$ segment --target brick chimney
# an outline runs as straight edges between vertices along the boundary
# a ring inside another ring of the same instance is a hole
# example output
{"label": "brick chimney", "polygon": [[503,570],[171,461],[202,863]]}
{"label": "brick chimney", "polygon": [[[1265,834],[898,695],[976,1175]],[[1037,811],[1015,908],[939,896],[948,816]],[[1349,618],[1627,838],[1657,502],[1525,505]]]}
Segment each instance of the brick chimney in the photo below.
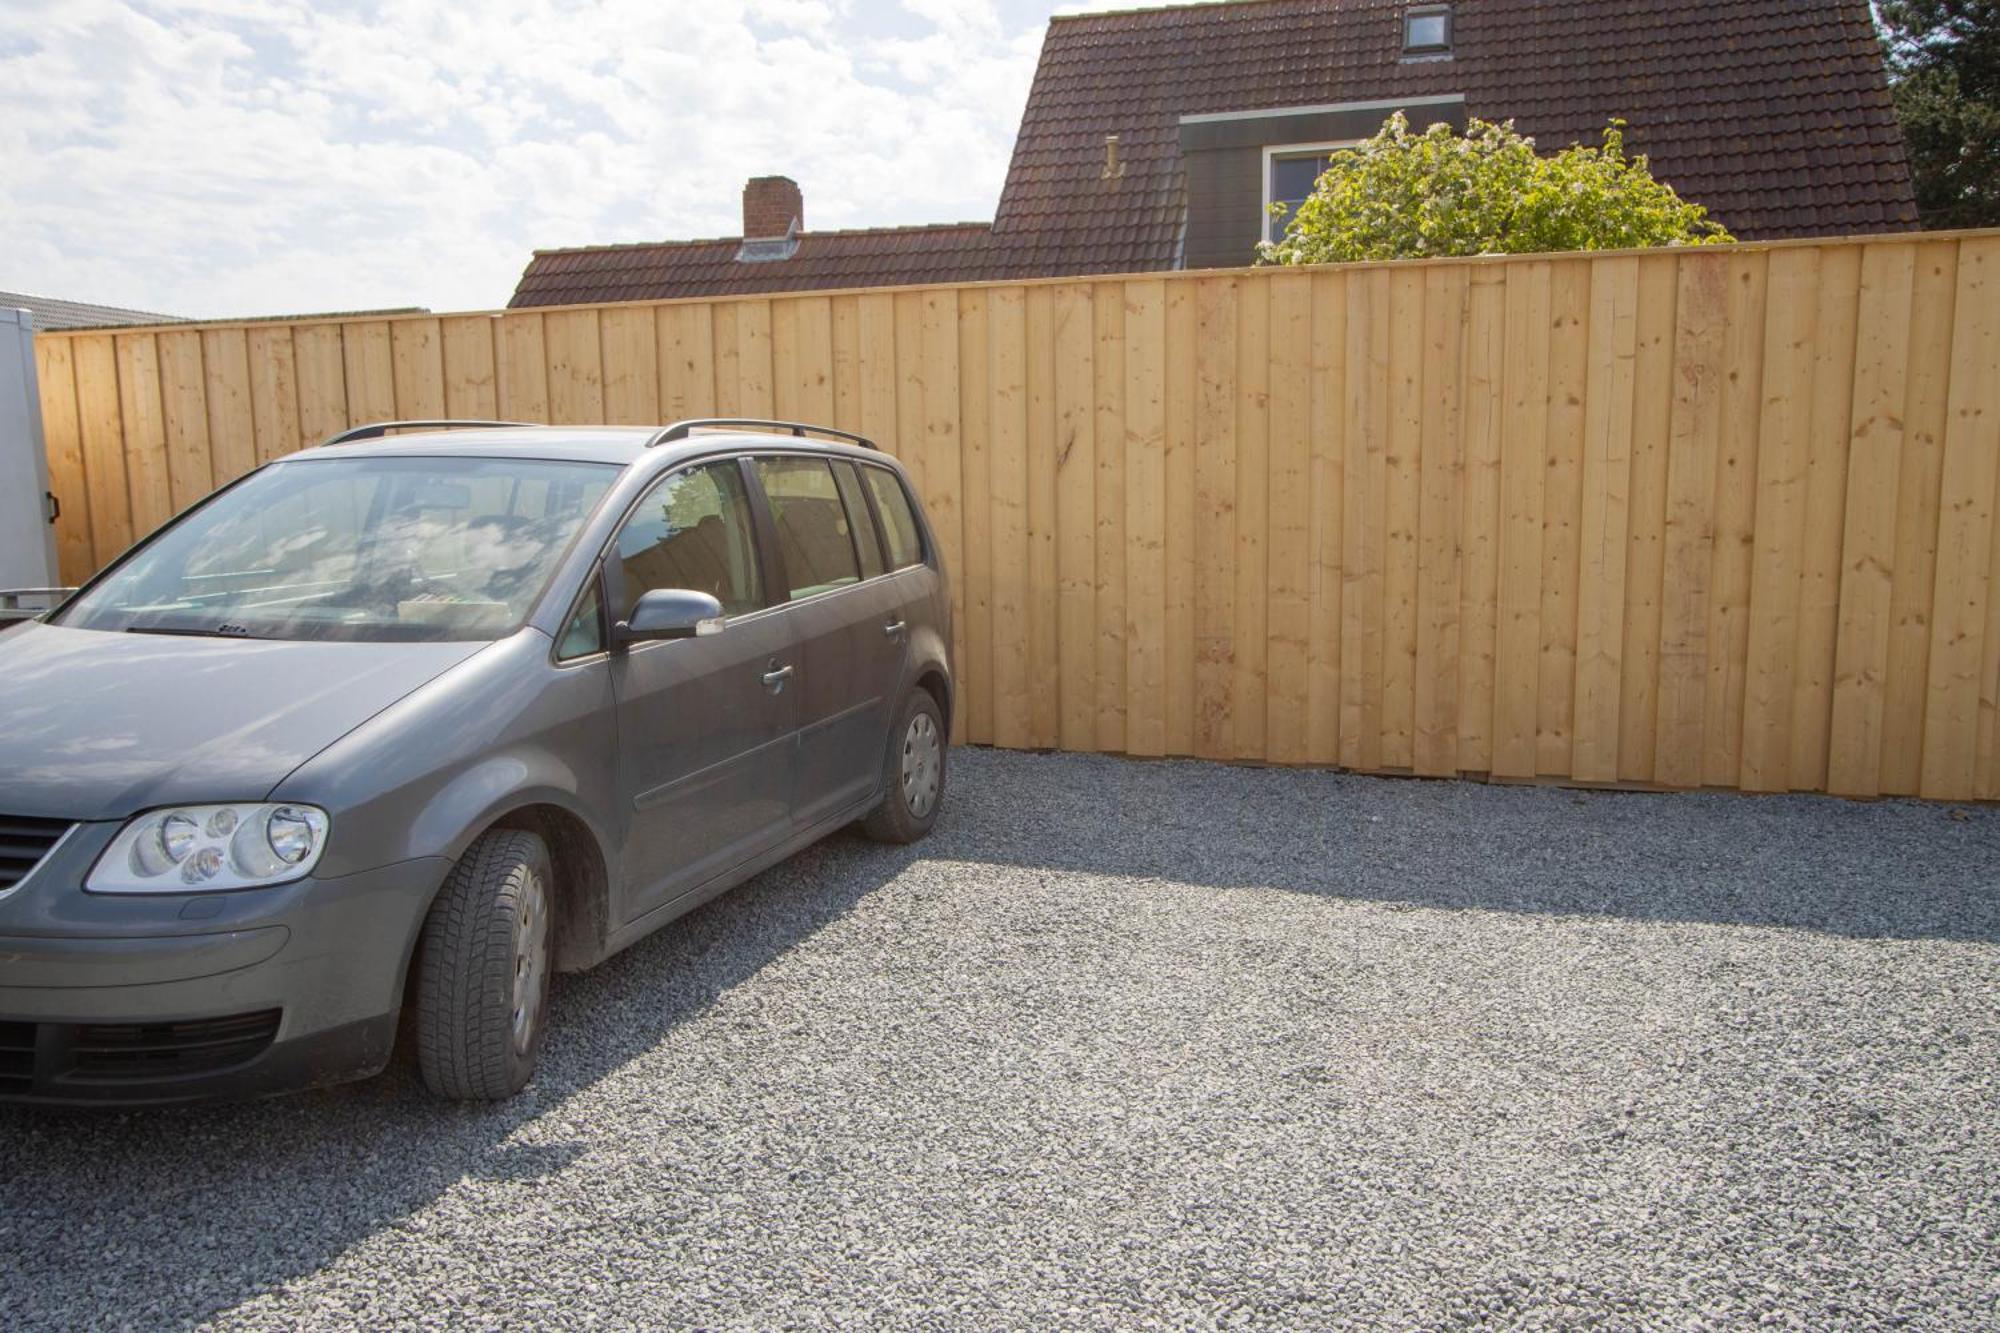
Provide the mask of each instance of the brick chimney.
{"label": "brick chimney", "polygon": [[785,176],[763,176],[749,179],[743,191],[743,237],[747,239],[783,238],[796,228],[803,231],[803,201],[801,189],[796,182]]}

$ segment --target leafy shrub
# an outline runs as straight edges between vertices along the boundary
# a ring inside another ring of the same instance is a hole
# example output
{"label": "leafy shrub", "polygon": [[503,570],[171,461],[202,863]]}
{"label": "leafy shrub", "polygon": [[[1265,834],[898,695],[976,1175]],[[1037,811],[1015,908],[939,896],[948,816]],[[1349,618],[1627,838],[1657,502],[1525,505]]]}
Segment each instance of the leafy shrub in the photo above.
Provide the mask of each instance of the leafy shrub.
{"label": "leafy shrub", "polygon": [[1278,241],[1259,246],[1259,263],[1298,264],[1385,259],[1615,249],[1724,242],[1734,239],[1707,212],[1652,177],[1647,159],[1624,154],[1622,123],[1614,120],[1604,132],[1602,148],[1576,145],[1551,156],[1537,155],[1533,139],[1516,134],[1511,121],[1499,124],[1473,119],[1462,137],[1443,123],[1416,135],[1400,111],[1368,142],[1337,153]]}

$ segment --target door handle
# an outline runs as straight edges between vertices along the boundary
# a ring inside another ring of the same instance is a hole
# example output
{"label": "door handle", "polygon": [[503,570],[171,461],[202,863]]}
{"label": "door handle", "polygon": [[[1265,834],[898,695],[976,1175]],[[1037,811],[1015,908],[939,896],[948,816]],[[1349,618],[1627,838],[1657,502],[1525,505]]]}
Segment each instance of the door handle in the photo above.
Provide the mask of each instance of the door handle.
{"label": "door handle", "polygon": [[794,675],[795,665],[788,664],[782,667],[765,672],[762,676],[762,680],[766,688],[776,692],[782,689],[785,681]]}
{"label": "door handle", "polygon": [[902,635],[906,627],[905,621],[899,619],[884,625],[883,630],[884,636],[893,639]]}

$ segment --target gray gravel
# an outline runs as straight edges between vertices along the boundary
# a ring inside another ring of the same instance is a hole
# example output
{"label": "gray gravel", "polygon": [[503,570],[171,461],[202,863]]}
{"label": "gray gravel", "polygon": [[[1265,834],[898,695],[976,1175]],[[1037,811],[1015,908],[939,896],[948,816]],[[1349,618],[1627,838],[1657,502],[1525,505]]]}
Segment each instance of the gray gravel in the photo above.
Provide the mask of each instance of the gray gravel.
{"label": "gray gravel", "polygon": [[883,849],[843,834],[557,992],[547,1067],[527,1096],[497,1109],[434,1105],[408,1076],[251,1106],[115,1116],[0,1112],[0,1326],[668,1325],[871,1326],[1496,1324],[1987,1326],[2000,1314],[2000,811],[1807,799],[1594,794],[1166,763],[957,751],[947,818],[920,849]]}

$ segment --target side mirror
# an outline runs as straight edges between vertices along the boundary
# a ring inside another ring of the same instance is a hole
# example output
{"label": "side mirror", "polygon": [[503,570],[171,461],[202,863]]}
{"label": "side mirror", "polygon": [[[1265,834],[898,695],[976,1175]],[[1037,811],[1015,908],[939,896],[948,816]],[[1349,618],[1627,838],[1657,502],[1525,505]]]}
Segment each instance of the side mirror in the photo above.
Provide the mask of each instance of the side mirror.
{"label": "side mirror", "polygon": [[698,591],[679,589],[654,589],[641,596],[628,620],[618,622],[613,629],[614,640],[620,647],[635,642],[683,639],[720,633],[724,627],[721,604],[715,597]]}

